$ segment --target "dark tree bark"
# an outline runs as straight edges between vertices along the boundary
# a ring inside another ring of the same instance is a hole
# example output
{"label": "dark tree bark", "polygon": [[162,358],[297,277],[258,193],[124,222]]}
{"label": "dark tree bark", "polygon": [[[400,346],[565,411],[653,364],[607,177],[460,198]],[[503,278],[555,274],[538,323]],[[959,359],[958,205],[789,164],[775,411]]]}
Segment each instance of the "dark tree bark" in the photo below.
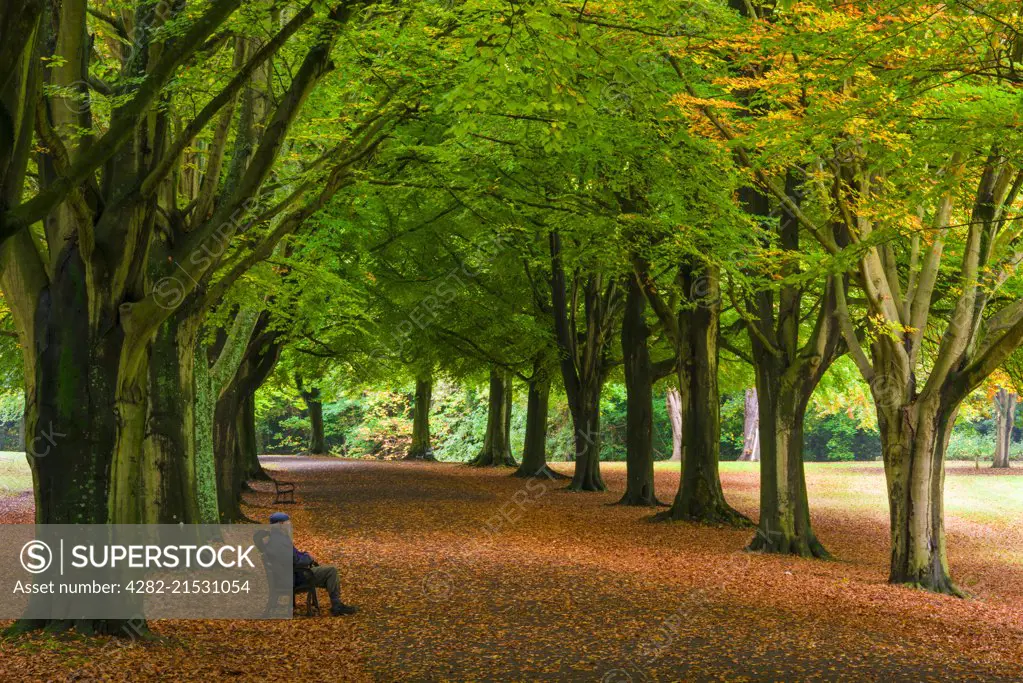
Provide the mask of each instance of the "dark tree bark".
{"label": "dark tree bark", "polygon": [[[816,536],[811,525],[802,456],[805,413],[810,398],[827,369],[845,350],[836,314],[836,299],[833,278],[827,278],[815,312],[802,310],[806,285],[784,284],[776,291],[767,288],[752,297],[750,307],[752,315],[747,321],[756,379],[755,393],[761,463],[760,518],[757,533],[748,546],[750,550],[824,558],[829,555]],[[785,210],[775,224],[780,246],[793,254],[800,253],[800,225],[789,210]],[[750,187],[739,190],[744,210],[765,220],[770,214],[768,199],[762,192]],[[815,316],[814,328],[801,345],[800,325],[808,313]],[[785,182],[788,196],[798,196],[798,178],[791,172]],[[797,258],[786,261],[782,275],[796,275]]]}
{"label": "dark tree bark", "polygon": [[221,393],[216,405],[214,420],[214,449],[217,474],[218,507],[222,522],[229,523],[245,520],[240,507],[242,493],[247,481],[253,478],[268,478],[254,455],[255,440],[254,429],[249,433],[247,403],[252,401],[255,392],[271,373],[280,356],[282,345],[277,332],[267,330],[270,315],[264,312],[260,317],[236,373]]}
{"label": "dark tree bark", "polygon": [[672,455],[670,459],[671,462],[682,462],[683,440],[682,442],[683,430],[683,420],[682,401],[679,390],[675,388],[669,388],[666,393],[666,407],[671,426],[672,436]]}
{"label": "dark tree bark", "polygon": [[[240,451],[240,460],[243,464],[243,475],[246,481],[254,480],[265,481],[270,481],[271,477],[265,472],[258,458],[259,452],[255,423],[255,396],[253,391],[242,400],[238,416],[238,443]],[[254,384],[258,388],[265,381],[265,377]]]}
{"label": "dark tree bark", "polygon": [[490,373],[490,387],[486,433],[482,450],[469,464],[473,466],[503,466],[514,467],[518,465],[511,452],[510,435],[511,402],[512,396],[510,379],[504,371],[493,368]]}
{"label": "dark tree bark", "polygon": [[306,387],[301,376],[296,375],[296,385],[305,402],[310,423],[310,431],[308,451],[309,455],[321,455],[327,453],[323,416],[323,409],[320,389],[316,387]]}
{"label": "dark tree bark", "polygon": [[590,275],[582,282],[573,282],[573,291],[582,288],[584,319],[582,332],[577,328],[577,305],[569,306],[564,268],[562,262],[560,237],[556,231],[550,233],[550,250],[552,266],[551,283],[555,334],[561,355],[561,366],[563,381],[573,422],[575,447],[574,451],[575,471],[569,489],[576,491],[605,491],[606,487],[601,476],[599,464],[600,448],[600,396],[609,366],[608,356],[617,308],[621,297],[615,280],[605,283],[602,276]]}
{"label": "dark tree bark", "polygon": [[996,424],[996,445],[992,467],[997,468],[1010,468],[1010,451],[1012,432],[1015,419],[1015,412],[1018,395],[1001,387],[994,397]]}
{"label": "dark tree bark", "polygon": [[627,488],[619,504],[637,506],[655,506],[659,504],[654,491],[653,422],[653,394],[654,370],[648,347],[648,338],[652,334],[643,317],[647,302],[635,276],[627,278],[626,288],[627,292],[621,331],[621,340],[627,396],[626,403]]}
{"label": "dark tree bark", "polygon": [[[221,174],[210,174],[217,205],[210,213],[179,211],[175,185],[184,150],[219,112],[226,112],[245,84],[314,12],[304,9],[246,63],[175,140],[164,87],[189,62],[240,3],[217,0],[187,19],[170,40],[155,30],[140,32],[120,70],[125,85],[103,131],[94,127],[85,79],[92,54],[84,3],[18,3],[0,10],[0,64],[11,67],[0,79],[0,169],[0,285],[18,331],[26,366],[26,433],[29,450],[47,456],[33,458],[37,521],[41,523],[142,523],[190,516],[191,504],[178,493],[194,486],[167,478],[188,478],[188,457],[170,449],[186,443],[171,432],[170,403],[152,395],[151,386],[170,377],[151,363],[154,341],[171,331],[161,329],[183,300],[213,274],[216,259],[193,258],[213,242],[225,246],[268,175],[291,123],[317,81],[329,70],[332,41],[352,11],[337,10],[310,47],[262,128],[236,184],[220,185]],[[154,28],[185,11],[179,2],[164,13],[145,3],[124,10]],[[58,630],[71,626],[83,632],[120,632],[123,623],[90,620],[72,623],[32,624]],[[36,155],[36,193],[23,202],[29,156]],[[162,430],[151,437],[146,445],[148,426]]]}
{"label": "dark tree bark", "polygon": [[568,479],[570,478],[550,468],[547,462],[546,454],[549,402],[551,379],[538,361],[534,365],[533,372],[527,381],[528,389],[526,427],[522,455],[522,461],[514,476],[523,477],[543,476],[549,479]]}
{"label": "dark tree bark", "polygon": [[432,450],[429,420],[430,411],[432,406],[432,379],[428,376],[417,378],[414,405],[412,442],[405,458],[407,460],[436,460]]}
{"label": "dark tree bark", "polygon": [[240,407],[239,391],[234,387],[224,392],[217,402],[214,418],[214,446],[217,474],[217,486],[218,508],[222,523],[234,523],[245,519],[240,507],[245,481],[238,443],[238,425],[237,418]]}
{"label": "dark tree bark", "polygon": [[522,454],[522,461],[515,475],[522,477],[542,475],[548,469],[546,460],[547,418],[549,406],[550,380],[531,379],[528,383],[526,429]]}
{"label": "dark tree bark", "polygon": [[760,462],[759,408],[756,388],[754,388],[746,390],[744,405],[744,436],[742,452],[739,458],[740,461]]}
{"label": "dark tree bark", "polygon": [[194,368],[194,357],[200,318],[191,307],[184,307],[161,326],[152,344],[149,368],[149,395],[146,431],[143,447],[143,466],[146,471],[158,473],[158,483],[148,501],[145,518],[161,524],[201,523],[196,470],[196,402]]}
{"label": "dark tree bark", "polygon": [[709,265],[683,264],[679,267],[677,285],[689,296],[677,312],[671,310],[660,296],[649,274],[649,265],[637,256],[634,261],[637,276],[651,306],[661,321],[676,352],[678,378],[683,397],[683,431],[684,455],[680,487],[670,510],[659,515],[657,519],[694,521],[741,526],[749,525],[750,521],[725,502],[719,476],[720,426],[718,383],[719,322],[721,304],[718,269]]}
{"label": "dark tree bark", "polygon": [[[781,307],[792,312],[789,320],[774,321],[770,316],[774,306],[766,305],[761,319],[749,323],[760,327],[760,334],[750,334],[757,379],[761,442],[760,521],[756,535],[748,546],[752,550],[824,558],[830,556],[814,534],[810,518],[803,462],[803,429],[807,404],[818,383],[833,362],[842,352],[841,338],[834,314],[834,295],[830,282],[823,297],[814,331],[803,346],[798,345],[798,318],[800,293],[786,290],[782,295],[792,297],[789,301],[793,308]],[[769,341],[780,346],[771,348],[765,344]]]}
{"label": "dark tree bark", "polygon": [[319,389],[314,389],[309,393],[312,394],[307,401],[310,423],[309,453],[313,455],[318,455],[327,453],[326,441],[324,428],[323,409],[322,402],[319,397]]}

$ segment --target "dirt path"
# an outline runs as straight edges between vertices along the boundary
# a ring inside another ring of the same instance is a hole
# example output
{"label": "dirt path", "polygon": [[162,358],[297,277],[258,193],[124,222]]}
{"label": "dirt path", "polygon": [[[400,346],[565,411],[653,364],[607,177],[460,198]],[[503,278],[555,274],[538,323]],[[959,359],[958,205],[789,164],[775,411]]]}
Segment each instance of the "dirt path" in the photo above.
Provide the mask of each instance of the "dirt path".
{"label": "dirt path", "polygon": [[[340,566],[345,598],[363,610],[353,618],[298,618],[289,622],[161,622],[154,625],[170,645],[115,647],[96,655],[95,644],[70,643],[58,654],[35,642],[0,645],[4,679],[14,672],[59,680],[75,673],[86,679],[104,675],[169,679],[448,681],[483,680],[521,681],[544,680],[623,682],[691,680],[1023,680],[1023,598],[1019,586],[1020,566],[1002,566],[980,551],[997,529],[972,540],[976,525],[949,520],[950,535],[959,540],[951,562],[978,587],[979,599],[962,601],[887,586],[884,582],[887,547],[884,508],[865,514],[842,512],[823,500],[816,506],[815,523],[824,542],[843,561],[827,563],[741,553],[751,532],[680,524],[651,524],[647,510],[604,505],[617,499],[624,485],[622,465],[605,465],[605,476],[614,494],[572,494],[558,482],[522,482],[501,471],[479,471],[447,464],[396,463],[267,457],[265,465],[298,483],[299,504],[279,507],[292,513],[297,544],[325,563]],[[725,472],[725,491],[742,512],[755,514],[756,476]],[[274,509],[267,494],[251,495],[247,513],[261,521]],[[671,497],[678,474],[658,472],[661,497]],[[877,496],[871,484],[861,495]]]}

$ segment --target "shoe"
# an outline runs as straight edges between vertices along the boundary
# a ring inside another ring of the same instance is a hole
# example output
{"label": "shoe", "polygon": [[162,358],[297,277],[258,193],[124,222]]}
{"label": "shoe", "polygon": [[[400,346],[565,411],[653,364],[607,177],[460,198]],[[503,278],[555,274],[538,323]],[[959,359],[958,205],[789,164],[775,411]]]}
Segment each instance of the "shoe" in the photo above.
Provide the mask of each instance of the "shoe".
{"label": "shoe", "polygon": [[335,616],[352,615],[358,612],[358,608],[354,606],[341,603],[331,606],[331,615]]}

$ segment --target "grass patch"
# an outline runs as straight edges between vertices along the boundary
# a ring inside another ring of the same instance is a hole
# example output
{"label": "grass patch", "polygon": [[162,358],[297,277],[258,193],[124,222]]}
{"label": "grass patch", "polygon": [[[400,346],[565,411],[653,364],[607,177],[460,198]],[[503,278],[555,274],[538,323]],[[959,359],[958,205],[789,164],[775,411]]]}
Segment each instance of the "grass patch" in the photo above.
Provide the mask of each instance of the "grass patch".
{"label": "grass patch", "polygon": [[0,451],[0,496],[13,496],[32,490],[32,475],[24,453]]}

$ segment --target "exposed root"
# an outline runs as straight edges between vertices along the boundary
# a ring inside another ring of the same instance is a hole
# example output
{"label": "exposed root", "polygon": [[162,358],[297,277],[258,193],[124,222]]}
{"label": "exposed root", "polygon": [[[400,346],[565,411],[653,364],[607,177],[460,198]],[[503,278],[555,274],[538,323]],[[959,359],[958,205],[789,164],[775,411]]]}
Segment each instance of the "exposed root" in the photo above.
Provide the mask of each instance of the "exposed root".
{"label": "exposed root", "polygon": [[433,453],[432,449],[429,448],[425,449],[421,449],[411,450],[401,459],[407,461],[421,461],[436,462],[437,460]]}
{"label": "exposed root", "polygon": [[808,539],[797,537],[788,537],[779,532],[765,533],[759,529],[746,548],[747,551],[769,554],[791,555],[811,559],[832,560],[832,556],[813,535]]}
{"label": "exposed root", "polygon": [[889,583],[894,585],[898,585],[938,594],[946,595],[962,599],[971,597],[970,594],[959,587],[947,576],[929,578],[928,580],[899,580],[890,576]]}
{"label": "exposed root", "polygon": [[523,463],[511,476],[521,478],[546,478],[552,480],[568,480],[572,478],[557,471],[545,464],[540,468],[534,471]]}
{"label": "exposed root", "polygon": [[615,503],[609,505],[633,506],[638,507],[669,507],[667,504],[660,501],[653,495],[648,496],[638,495],[627,492]]}
{"label": "exposed root", "polygon": [[573,479],[572,483],[565,490],[576,492],[605,492],[607,488],[602,479],[599,477],[586,477],[579,480]]}
{"label": "exposed root", "polygon": [[490,451],[483,450],[471,461],[467,465],[474,467],[518,467],[519,463],[509,454],[501,454]]}
{"label": "exposed root", "polygon": [[732,526],[738,528],[747,528],[755,526],[751,520],[723,502],[710,506],[682,506],[677,499],[670,509],[655,515],[654,521],[683,521],[714,525]]}
{"label": "exposed root", "polygon": [[151,631],[145,621],[139,620],[108,619],[104,620],[78,620],[62,619],[58,620],[34,619],[20,619],[2,632],[3,638],[15,638],[29,633],[42,632],[52,635],[58,635],[71,632],[84,636],[110,636],[134,641],[159,642],[164,639]]}

